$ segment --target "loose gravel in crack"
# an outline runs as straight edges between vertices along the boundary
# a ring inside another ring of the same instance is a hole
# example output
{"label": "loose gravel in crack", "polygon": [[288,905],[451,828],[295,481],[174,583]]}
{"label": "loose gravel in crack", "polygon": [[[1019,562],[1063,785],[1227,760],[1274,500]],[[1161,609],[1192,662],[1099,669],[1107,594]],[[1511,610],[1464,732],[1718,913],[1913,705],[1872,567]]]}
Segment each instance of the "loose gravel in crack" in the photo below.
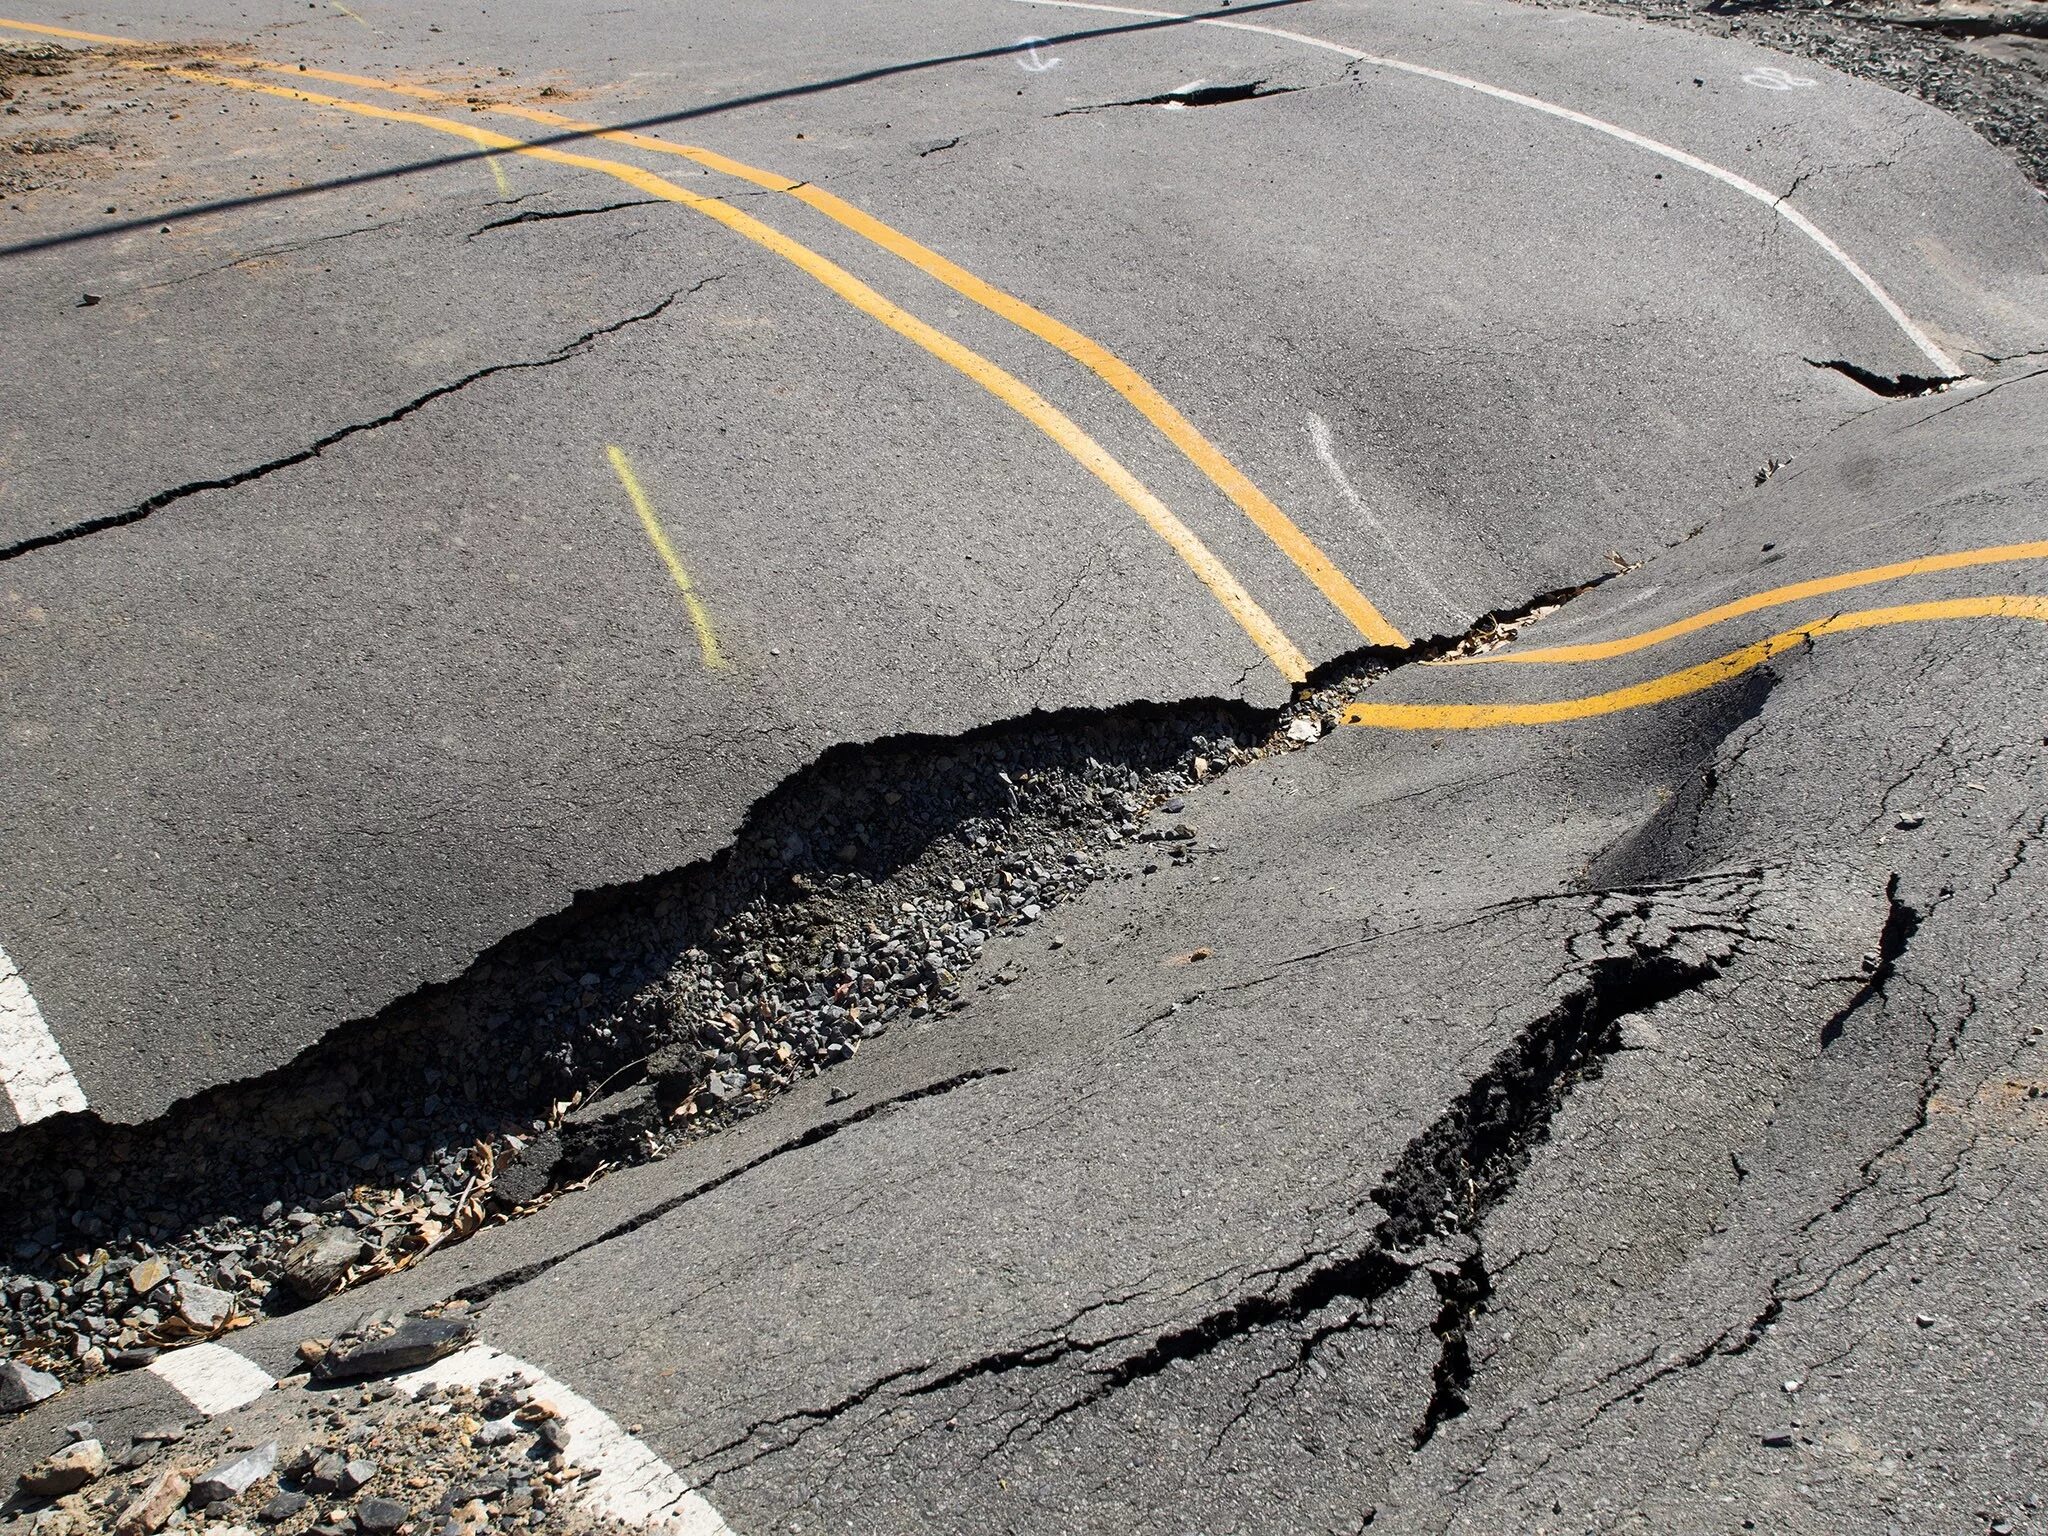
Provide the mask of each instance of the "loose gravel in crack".
{"label": "loose gravel in crack", "polygon": [[1798,56],[1914,96],[1959,118],[1987,141],[2010,152],[2037,190],[2048,192],[2048,4],[2041,0],[2008,0],[1998,5],[1963,0],[1685,0],[1524,0],[1537,6],[1586,9],[1736,38]]}
{"label": "loose gravel in crack", "polygon": [[966,1001],[969,972],[992,936],[1031,928],[1090,885],[1200,858],[1200,835],[1183,814],[1182,793],[1235,765],[1310,744],[1334,727],[1343,705],[1395,664],[1495,645],[1572,594],[1549,593],[1520,611],[1486,616],[1463,637],[1337,662],[1278,715],[1218,701],[1036,716],[952,738],[908,738],[835,750],[761,801],[730,849],[699,865],[579,899],[570,910],[492,948],[464,976],[336,1033],[282,1070],[206,1093],[140,1128],[67,1115],[0,1140],[0,1359],[65,1381],[146,1365],[160,1354],[380,1276],[622,1165],[646,1161],[760,1111],[775,1094],[819,1075],[891,1029],[935,1024]]}

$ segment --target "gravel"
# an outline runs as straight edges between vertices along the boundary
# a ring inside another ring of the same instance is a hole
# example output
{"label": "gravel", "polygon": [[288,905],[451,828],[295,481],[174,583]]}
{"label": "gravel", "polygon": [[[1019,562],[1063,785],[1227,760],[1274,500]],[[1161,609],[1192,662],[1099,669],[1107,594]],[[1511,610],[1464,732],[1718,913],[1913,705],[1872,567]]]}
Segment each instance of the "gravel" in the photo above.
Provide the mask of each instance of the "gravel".
{"label": "gravel", "polygon": [[75,1443],[55,1453],[87,1464],[87,1473],[40,1497],[25,1491],[0,1521],[3,1536],[147,1536],[169,1528],[188,1536],[276,1531],[281,1536],[360,1536],[364,1533],[526,1533],[530,1536],[623,1536],[629,1528],[581,1508],[577,1490],[591,1472],[570,1462],[561,1449],[570,1439],[557,1411],[516,1378],[473,1388],[426,1389],[419,1394],[315,1386],[304,1375],[292,1377],[248,1407],[197,1426],[174,1441],[139,1437],[109,1466],[97,1442]]}
{"label": "gravel", "polygon": [[[0,1357],[67,1380],[145,1365],[159,1353],[395,1270],[497,1218],[756,1114],[776,1095],[854,1057],[866,1042],[906,1024],[935,1022],[966,1003],[967,979],[992,937],[1029,928],[1093,885],[1200,858],[1200,831],[1181,816],[1184,790],[1249,760],[1310,745],[1335,725],[1337,708],[1387,668],[1388,657],[1368,652],[1277,714],[1216,701],[1037,716],[954,738],[906,738],[833,751],[761,801],[729,849],[704,863],[592,897],[492,949],[464,977],[341,1030],[281,1071],[206,1094],[142,1128],[67,1117],[18,1131],[0,1145]],[[1483,618],[1460,646],[1498,644],[1526,615]],[[1420,660],[1451,648],[1435,643],[1409,653]]]}

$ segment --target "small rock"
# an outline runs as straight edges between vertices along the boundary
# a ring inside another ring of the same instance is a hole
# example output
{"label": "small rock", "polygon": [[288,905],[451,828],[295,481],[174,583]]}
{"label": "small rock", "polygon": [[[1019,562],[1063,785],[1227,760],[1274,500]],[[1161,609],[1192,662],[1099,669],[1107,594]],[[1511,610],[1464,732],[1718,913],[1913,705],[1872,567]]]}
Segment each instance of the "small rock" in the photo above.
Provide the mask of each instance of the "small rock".
{"label": "small rock", "polygon": [[69,1441],[76,1442],[98,1438],[95,1428],[91,1421],[81,1420],[64,1426],[64,1432]]}
{"label": "small rock", "polygon": [[273,1471],[277,1460],[278,1444],[272,1441],[217,1464],[192,1482],[189,1502],[201,1506],[238,1497]]}
{"label": "small rock", "polygon": [[539,1427],[540,1438],[552,1449],[558,1451],[566,1451],[571,1441],[571,1432],[565,1421],[557,1416],[543,1421]]}
{"label": "small rock", "polygon": [[37,1497],[54,1498],[73,1492],[100,1477],[108,1470],[109,1462],[100,1441],[85,1440],[68,1444],[19,1476],[22,1491]]}
{"label": "small rock", "polygon": [[1931,1315],[1923,1312],[1915,1315],[1914,1322],[1921,1329],[1933,1328],[1937,1320]]}
{"label": "small rock", "polygon": [[410,1511],[407,1506],[389,1498],[371,1497],[365,1499],[358,1505],[355,1518],[360,1530],[373,1533],[387,1533],[396,1531],[409,1517]]}
{"label": "small rock", "polygon": [[346,1494],[353,1494],[374,1479],[380,1470],[376,1463],[365,1459],[355,1459],[346,1462],[339,1477],[336,1491]]}
{"label": "small rock", "polygon": [[1772,1448],[1788,1448],[1794,1446],[1794,1436],[1790,1430],[1776,1430],[1762,1434],[1761,1441],[1764,1446]]}
{"label": "small rock", "polygon": [[57,1395],[62,1389],[62,1384],[56,1377],[16,1361],[0,1362],[0,1411],[19,1412]]}
{"label": "small rock", "polygon": [[307,1490],[316,1494],[328,1494],[340,1491],[348,1470],[348,1460],[341,1455],[330,1452],[317,1458],[309,1469],[300,1475],[300,1481]]}
{"label": "small rock", "polygon": [[162,1528],[176,1509],[185,1501],[190,1489],[189,1478],[180,1469],[168,1468],[158,1474],[126,1508],[118,1518],[114,1527],[116,1536],[145,1536]]}
{"label": "small rock", "polygon": [[170,1277],[170,1267],[162,1258],[152,1257],[137,1264],[129,1271],[128,1280],[136,1295],[146,1295]]}
{"label": "small rock", "polygon": [[229,1292],[192,1281],[179,1281],[175,1291],[175,1308],[178,1316],[190,1326],[203,1332],[211,1332],[226,1322],[233,1312],[234,1298]]}
{"label": "small rock", "polygon": [[337,1228],[318,1228],[288,1251],[283,1262],[283,1275],[286,1282],[301,1299],[309,1301],[321,1299],[339,1288],[348,1269],[362,1257],[365,1246],[359,1235]]}
{"label": "small rock", "polygon": [[1914,812],[1907,812],[1899,814],[1894,825],[1901,830],[1916,830],[1924,824],[1925,817],[1922,813]]}
{"label": "small rock", "polygon": [[395,1331],[381,1338],[335,1344],[312,1369],[314,1381],[329,1382],[387,1375],[418,1368],[434,1361],[469,1343],[474,1327],[466,1318],[432,1317],[407,1317]]}
{"label": "small rock", "polygon": [[280,1491],[258,1510],[258,1519],[266,1523],[275,1524],[291,1519],[307,1507],[310,1501],[306,1494],[292,1491]]}
{"label": "small rock", "polygon": [[1323,733],[1320,721],[1314,717],[1303,715],[1290,721],[1285,732],[1286,739],[1292,742],[1305,744],[1318,741]]}
{"label": "small rock", "polygon": [[480,1446],[491,1447],[507,1444],[519,1437],[520,1430],[509,1420],[499,1420],[484,1425],[474,1434],[474,1443]]}

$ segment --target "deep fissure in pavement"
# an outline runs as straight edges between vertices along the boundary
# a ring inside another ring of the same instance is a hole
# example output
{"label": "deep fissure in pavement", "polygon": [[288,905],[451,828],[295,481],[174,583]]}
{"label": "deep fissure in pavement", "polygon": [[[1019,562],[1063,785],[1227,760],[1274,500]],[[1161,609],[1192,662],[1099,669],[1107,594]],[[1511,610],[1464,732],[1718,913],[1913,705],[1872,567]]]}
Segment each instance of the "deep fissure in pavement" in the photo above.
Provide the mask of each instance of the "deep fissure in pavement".
{"label": "deep fissure in pavement", "polygon": [[[1389,669],[1502,639],[1583,587],[1484,616],[1465,634],[1339,658],[1278,712],[1215,699],[1036,715],[945,738],[910,736],[833,749],[763,798],[723,852],[680,870],[578,897],[569,909],[493,946],[456,981],[422,989],[370,1019],[342,1026],[283,1068],[198,1095],[144,1126],[107,1125],[91,1114],[61,1116],[12,1132],[0,1146],[0,1350],[70,1375],[146,1363],[152,1352],[219,1332],[214,1314],[275,1310],[396,1268],[599,1171],[646,1160],[760,1110],[777,1093],[855,1055],[864,1039],[961,1007],[967,973],[990,937],[1027,926],[1098,879],[1135,877],[1110,855],[1138,847],[1142,869],[1197,858],[1200,838],[1180,817],[1179,794],[1243,761],[1301,747],[1335,725],[1341,705]],[[129,1276],[147,1258],[162,1257],[182,1285],[219,1293],[197,1308],[134,1291]],[[317,1279],[288,1285],[287,1253],[314,1238],[332,1240]]]}

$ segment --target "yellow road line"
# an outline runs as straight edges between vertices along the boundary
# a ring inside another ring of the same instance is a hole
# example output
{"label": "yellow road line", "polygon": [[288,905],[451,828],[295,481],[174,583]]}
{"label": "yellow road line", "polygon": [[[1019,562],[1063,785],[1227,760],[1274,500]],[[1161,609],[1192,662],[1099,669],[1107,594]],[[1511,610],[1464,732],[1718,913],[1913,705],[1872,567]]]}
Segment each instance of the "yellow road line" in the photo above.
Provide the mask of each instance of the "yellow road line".
{"label": "yellow road line", "polygon": [[2016,617],[2048,622],[2048,597],[2010,594],[1940,600],[1841,613],[1785,631],[1709,661],[1635,685],[1581,698],[1525,703],[1459,704],[1353,703],[1342,715],[1344,724],[1406,730],[1455,730],[1511,725],[1536,725],[1578,720],[1656,704],[1700,692],[1748,672],[1780,653],[1825,635],[1900,624],[1980,617]]}
{"label": "yellow road line", "polygon": [[1438,665],[1471,665],[1485,663],[1540,663],[1602,660],[1632,653],[1740,616],[1818,596],[1918,575],[2004,562],[2048,558],[2048,540],[1995,546],[1930,556],[1777,587],[1712,608],[1696,615],[1617,640],[1494,652],[1448,660]]}
{"label": "yellow road line", "polygon": [[[1403,646],[1407,640],[1292,520],[1135,369],[1097,341],[982,279],[876,217],[822,189],[708,150],[633,131],[615,130],[550,111],[508,104],[489,104],[487,110],[686,159],[704,168],[791,196],[1081,363],[1116,390],[1231,500],[1301,570],[1360,633],[1377,645]],[[443,104],[465,104],[462,97],[447,92],[339,72],[249,60],[268,70],[385,91]]]}
{"label": "yellow road line", "polygon": [[133,38],[94,33],[9,19],[0,19],[0,27],[88,42],[107,44],[132,48],[150,46]]}
{"label": "yellow road line", "polygon": [[680,590],[697,636],[704,665],[712,669],[725,669],[729,664],[720,646],[709,614],[697,593],[689,573],[676,554],[666,533],[635,473],[625,452],[616,445],[607,445],[607,456],[617,477],[626,491],[648,537]]}
{"label": "yellow road line", "polygon": [[1112,490],[1166,541],[1288,682],[1302,683],[1310,667],[1306,658],[1234,576],[1154,494],[1072,420],[1007,371],[898,306],[832,262],[778,230],[716,198],[705,197],[631,164],[532,145],[472,124],[399,109],[379,107],[291,87],[136,61],[125,66],[419,126],[465,138],[482,148],[507,151],[609,175],[654,196],[692,208],[795,265],[844,300],[943,361],[1010,406]]}

